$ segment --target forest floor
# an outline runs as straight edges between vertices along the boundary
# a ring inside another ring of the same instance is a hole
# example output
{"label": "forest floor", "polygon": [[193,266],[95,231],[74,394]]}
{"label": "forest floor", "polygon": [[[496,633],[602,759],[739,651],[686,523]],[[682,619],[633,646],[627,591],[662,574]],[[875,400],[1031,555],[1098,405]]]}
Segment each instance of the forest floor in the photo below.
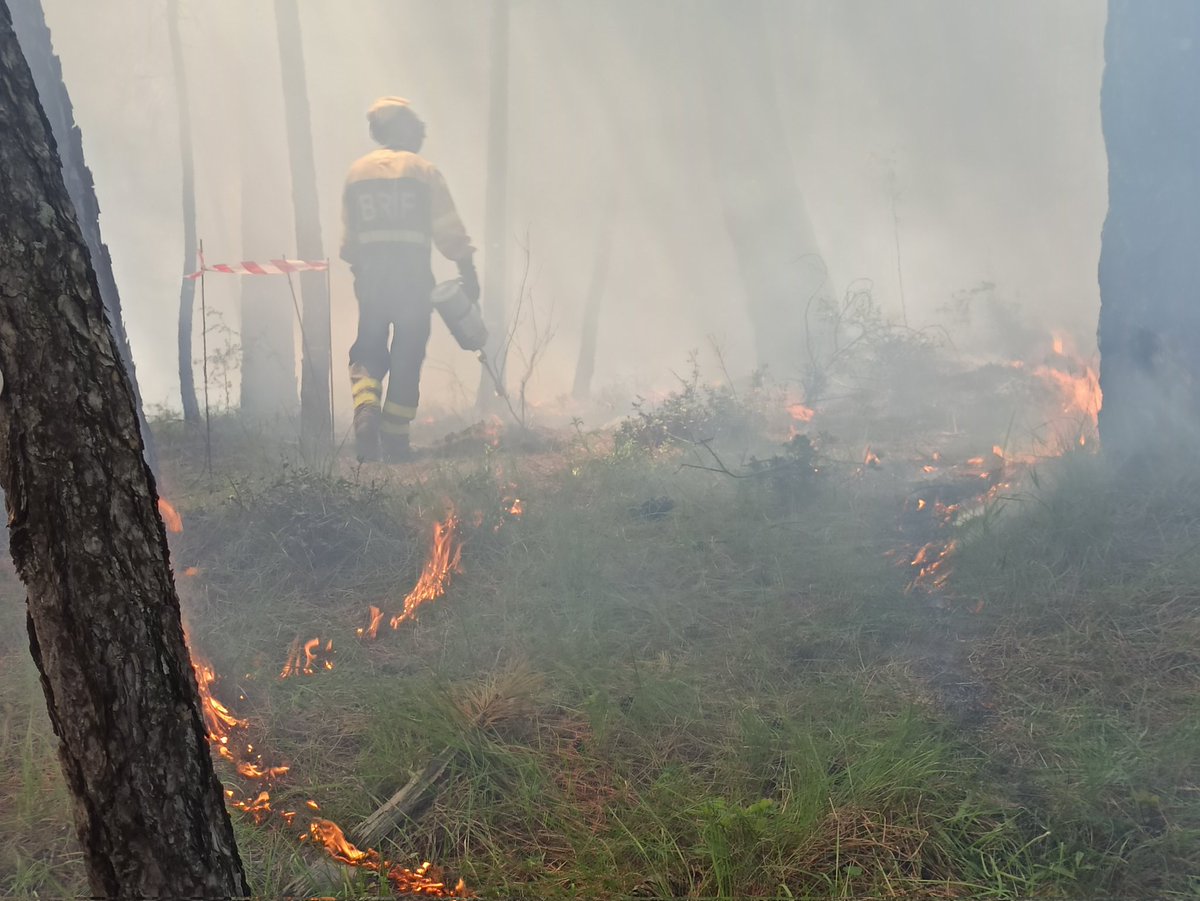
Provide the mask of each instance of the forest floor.
{"label": "forest floor", "polygon": [[[492,898],[852,898],[1197,897],[1200,880],[1200,476],[1130,469],[1116,474],[1075,438],[1037,454],[1016,455],[1012,407],[1033,403],[993,371],[899,416],[889,402],[819,417],[765,389],[703,388],[693,381],[612,429],[525,433],[489,425],[448,437],[413,465],[311,463],[227,419],[218,425],[213,479],[205,475],[201,442],[178,426],[161,425],[162,490],[183,516],[171,549],[194,656],[214,668],[212,691],[238,719],[232,743],[253,744],[256,767],[288,766],[286,773],[249,778],[217,759],[254,893],[373,895],[439,878]],[[74,895],[85,887],[50,728],[25,641],[20,582],[6,569],[0,584],[0,894]],[[360,857],[343,847],[336,863],[317,844],[335,822],[348,834],[432,760],[444,764],[423,802]],[[389,622],[426,568],[435,527],[454,512],[444,590],[393,629]],[[979,422],[980,396],[1005,410]],[[384,616],[376,638],[366,635],[374,605]],[[297,649],[301,672],[280,675]],[[315,637],[310,675],[301,649]]]}

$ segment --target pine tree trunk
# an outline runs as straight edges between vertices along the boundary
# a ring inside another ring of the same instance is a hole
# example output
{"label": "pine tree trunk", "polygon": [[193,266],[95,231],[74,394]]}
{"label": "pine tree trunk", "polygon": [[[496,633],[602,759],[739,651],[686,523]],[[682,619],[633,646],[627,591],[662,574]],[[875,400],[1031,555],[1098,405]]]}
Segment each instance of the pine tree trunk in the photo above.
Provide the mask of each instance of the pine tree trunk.
{"label": "pine tree trunk", "polygon": [[40,0],[12,0],[11,7],[14,29],[33,76],[43,110],[49,122],[62,166],[62,176],[75,211],[99,286],[101,299],[132,386],[149,462],[157,466],[152,433],[145,419],[130,347],[125,329],[120,296],[113,272],[110,253],[102,238],[99,225],[100,211],[92,176],[84,157],[81,131],[75,123],[73,108],[65,83],[60,62],[53,50],[52,39]]}
{"label": "pine tree trunk", "polygon": [[699,30],[698,57],[716,190],[720,197],[746,297],[759,363],[780,377],[791,378],[806,372],[811,362],[815,302],[828,295],[827,275],[787,145],[770,58],[767,17],[761,0],[745,0],[736,4],[720,0],[696,0],[692,16]]}
{"label": "pine tree trunk", "polygon": [[[292,420],[297,410],[295,327],[296,314],[287,282],[279,277],[244,276],[240,278],[241,412],[244,417],[260,423],[277,424],[280,419]],[[241,181],[242,259],[256,261],[277,258],[285,253],[288,187],[285,170],[280,163],[282,127],[272,121],[279,108],[279,94],[257,77],[246,80],[241,100]],[[261,4],[239,3],[240,47],[243,70],[253,74],[264,70],[262,35],[270,30],[270,8]]]}
{"label": "pine tree trunk", "polygon": [[247,887],[209,752],[170,569],[164,529],[156,512],[154,479],[143,457],[134,392],[105,313],[97,281],[31,75],[13,33],[8,6],[0,1],[0,376],[0,479],[8,509],[12,558],[28,590],[27,607],[31,649],[46,696],[93,893],[113,897],[215,897],[247,894]]}
{"label": "pine tree trunk", "polygon": [[[195,181],[193,147],[190,116],[190,102],[179,27],[179,0],[170,0],[167,10],[169,42],[173,66],[181,159],[182,211],[184,237],[183,274],[188,275],[198,269]],[[177,336],[178,344],[178,366],[181,400],[185,422],[199,422],[200,414],[195,385],[193,362],[193,326],[196,285],[194,280],[185,278],[181,281]]]}
{"label": "pine tree trunk", "polygon": [[1104,225],[1099,273],[1101,304],[1099,331],[1103,401],[1099,425],[1105,452],[1121,459],[1142,451],[1175,455],[1195,447],[1200,427],[1200,252],[1200,62],[1200,5],[1191,0],[1110,0],[1101,104],[1103,129],[1109,161],[1109,211]]}
{"label": "pine tree trunk", "polygon": [[[301,259],[312,260],[324,259],[315,161],[298,0],[276,0],[275,9],[291,170],[298,254]],[[330,302],[325,274],[317,272],[306,272],[299,275],[302,302],[303,336],[300,400],[302,437],[319,444],[327,442],[333,433],[330,418]]]}
{"label": "pine tree trunk", "polygon": [[[484,241],[484,274],[482,288],[482,309],[490,337],[486,351],[494,369],[503,383],[506,376],[506,358],[504,339],[508,329],[506,295],[507,291],[509,111],[509,0],[492,0],[490,51],[488,147]],[[476,407],[481,410],[493,409],[496,402],[496,388],[488,374],[481,371]]]}

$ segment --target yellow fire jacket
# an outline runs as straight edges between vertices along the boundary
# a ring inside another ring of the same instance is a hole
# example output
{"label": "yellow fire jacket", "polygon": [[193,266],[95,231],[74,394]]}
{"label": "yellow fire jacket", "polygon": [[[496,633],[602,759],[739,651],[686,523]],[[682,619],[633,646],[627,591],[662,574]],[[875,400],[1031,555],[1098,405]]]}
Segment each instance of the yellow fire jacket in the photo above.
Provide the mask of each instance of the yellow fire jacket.
{"label": "yellow fire jacket", "polygon": [[449,260],[457,262],[472,256],[474,248],[454,205],[443,177],[434,165],[414,153],[381,148],[357,160],[350,169],[343,193],[344,232],[340,257],[353,264],[376,252],[373,247],[385,252],[401,247],[429,249],[433,244]]}

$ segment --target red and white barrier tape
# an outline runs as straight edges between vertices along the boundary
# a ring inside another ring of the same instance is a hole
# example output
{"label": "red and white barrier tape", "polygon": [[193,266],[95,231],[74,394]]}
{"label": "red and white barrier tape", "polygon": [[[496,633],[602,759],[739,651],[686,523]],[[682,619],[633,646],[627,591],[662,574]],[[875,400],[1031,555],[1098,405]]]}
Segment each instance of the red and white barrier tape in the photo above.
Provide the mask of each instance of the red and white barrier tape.
{"label": "red and white barrier tape", "polygon": [[326,271],[329,267],[329,260],[312,261],[281,259],[277,259],[266,262],[243,261],[235,264],[225,264],[203,265],[201,269],[186,276],[185,279],[194,280],[200,278],[204,271],[238,275],[284,275],[292,272],[311,271]]}

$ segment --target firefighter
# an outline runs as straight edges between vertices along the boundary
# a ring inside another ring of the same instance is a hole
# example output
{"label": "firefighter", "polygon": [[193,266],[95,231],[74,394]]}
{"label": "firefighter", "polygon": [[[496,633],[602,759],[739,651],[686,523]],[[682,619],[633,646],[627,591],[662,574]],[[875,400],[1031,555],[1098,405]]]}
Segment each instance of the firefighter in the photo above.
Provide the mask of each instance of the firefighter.
{"label": "firefighter", "polygon": [[[340,256],[351,265],[359,311],[358,334],[349,354],[357,456],[361,462],[384,458],[394,463],[410,457],[409,428],[418,407],[420,373],[431,328],[431,293],[435,283],[431,265],[431,246],[457,265],[463,290],[472,301],[479,299],[479,283],[473,260],[474,249],[439,170],[419,155],[426,127],[405,98],[383,97],[366,112],[371,136],[381,147],[352,164],[343,193],[344,236]],[[386,398],[381,383],[388,376]]]}

